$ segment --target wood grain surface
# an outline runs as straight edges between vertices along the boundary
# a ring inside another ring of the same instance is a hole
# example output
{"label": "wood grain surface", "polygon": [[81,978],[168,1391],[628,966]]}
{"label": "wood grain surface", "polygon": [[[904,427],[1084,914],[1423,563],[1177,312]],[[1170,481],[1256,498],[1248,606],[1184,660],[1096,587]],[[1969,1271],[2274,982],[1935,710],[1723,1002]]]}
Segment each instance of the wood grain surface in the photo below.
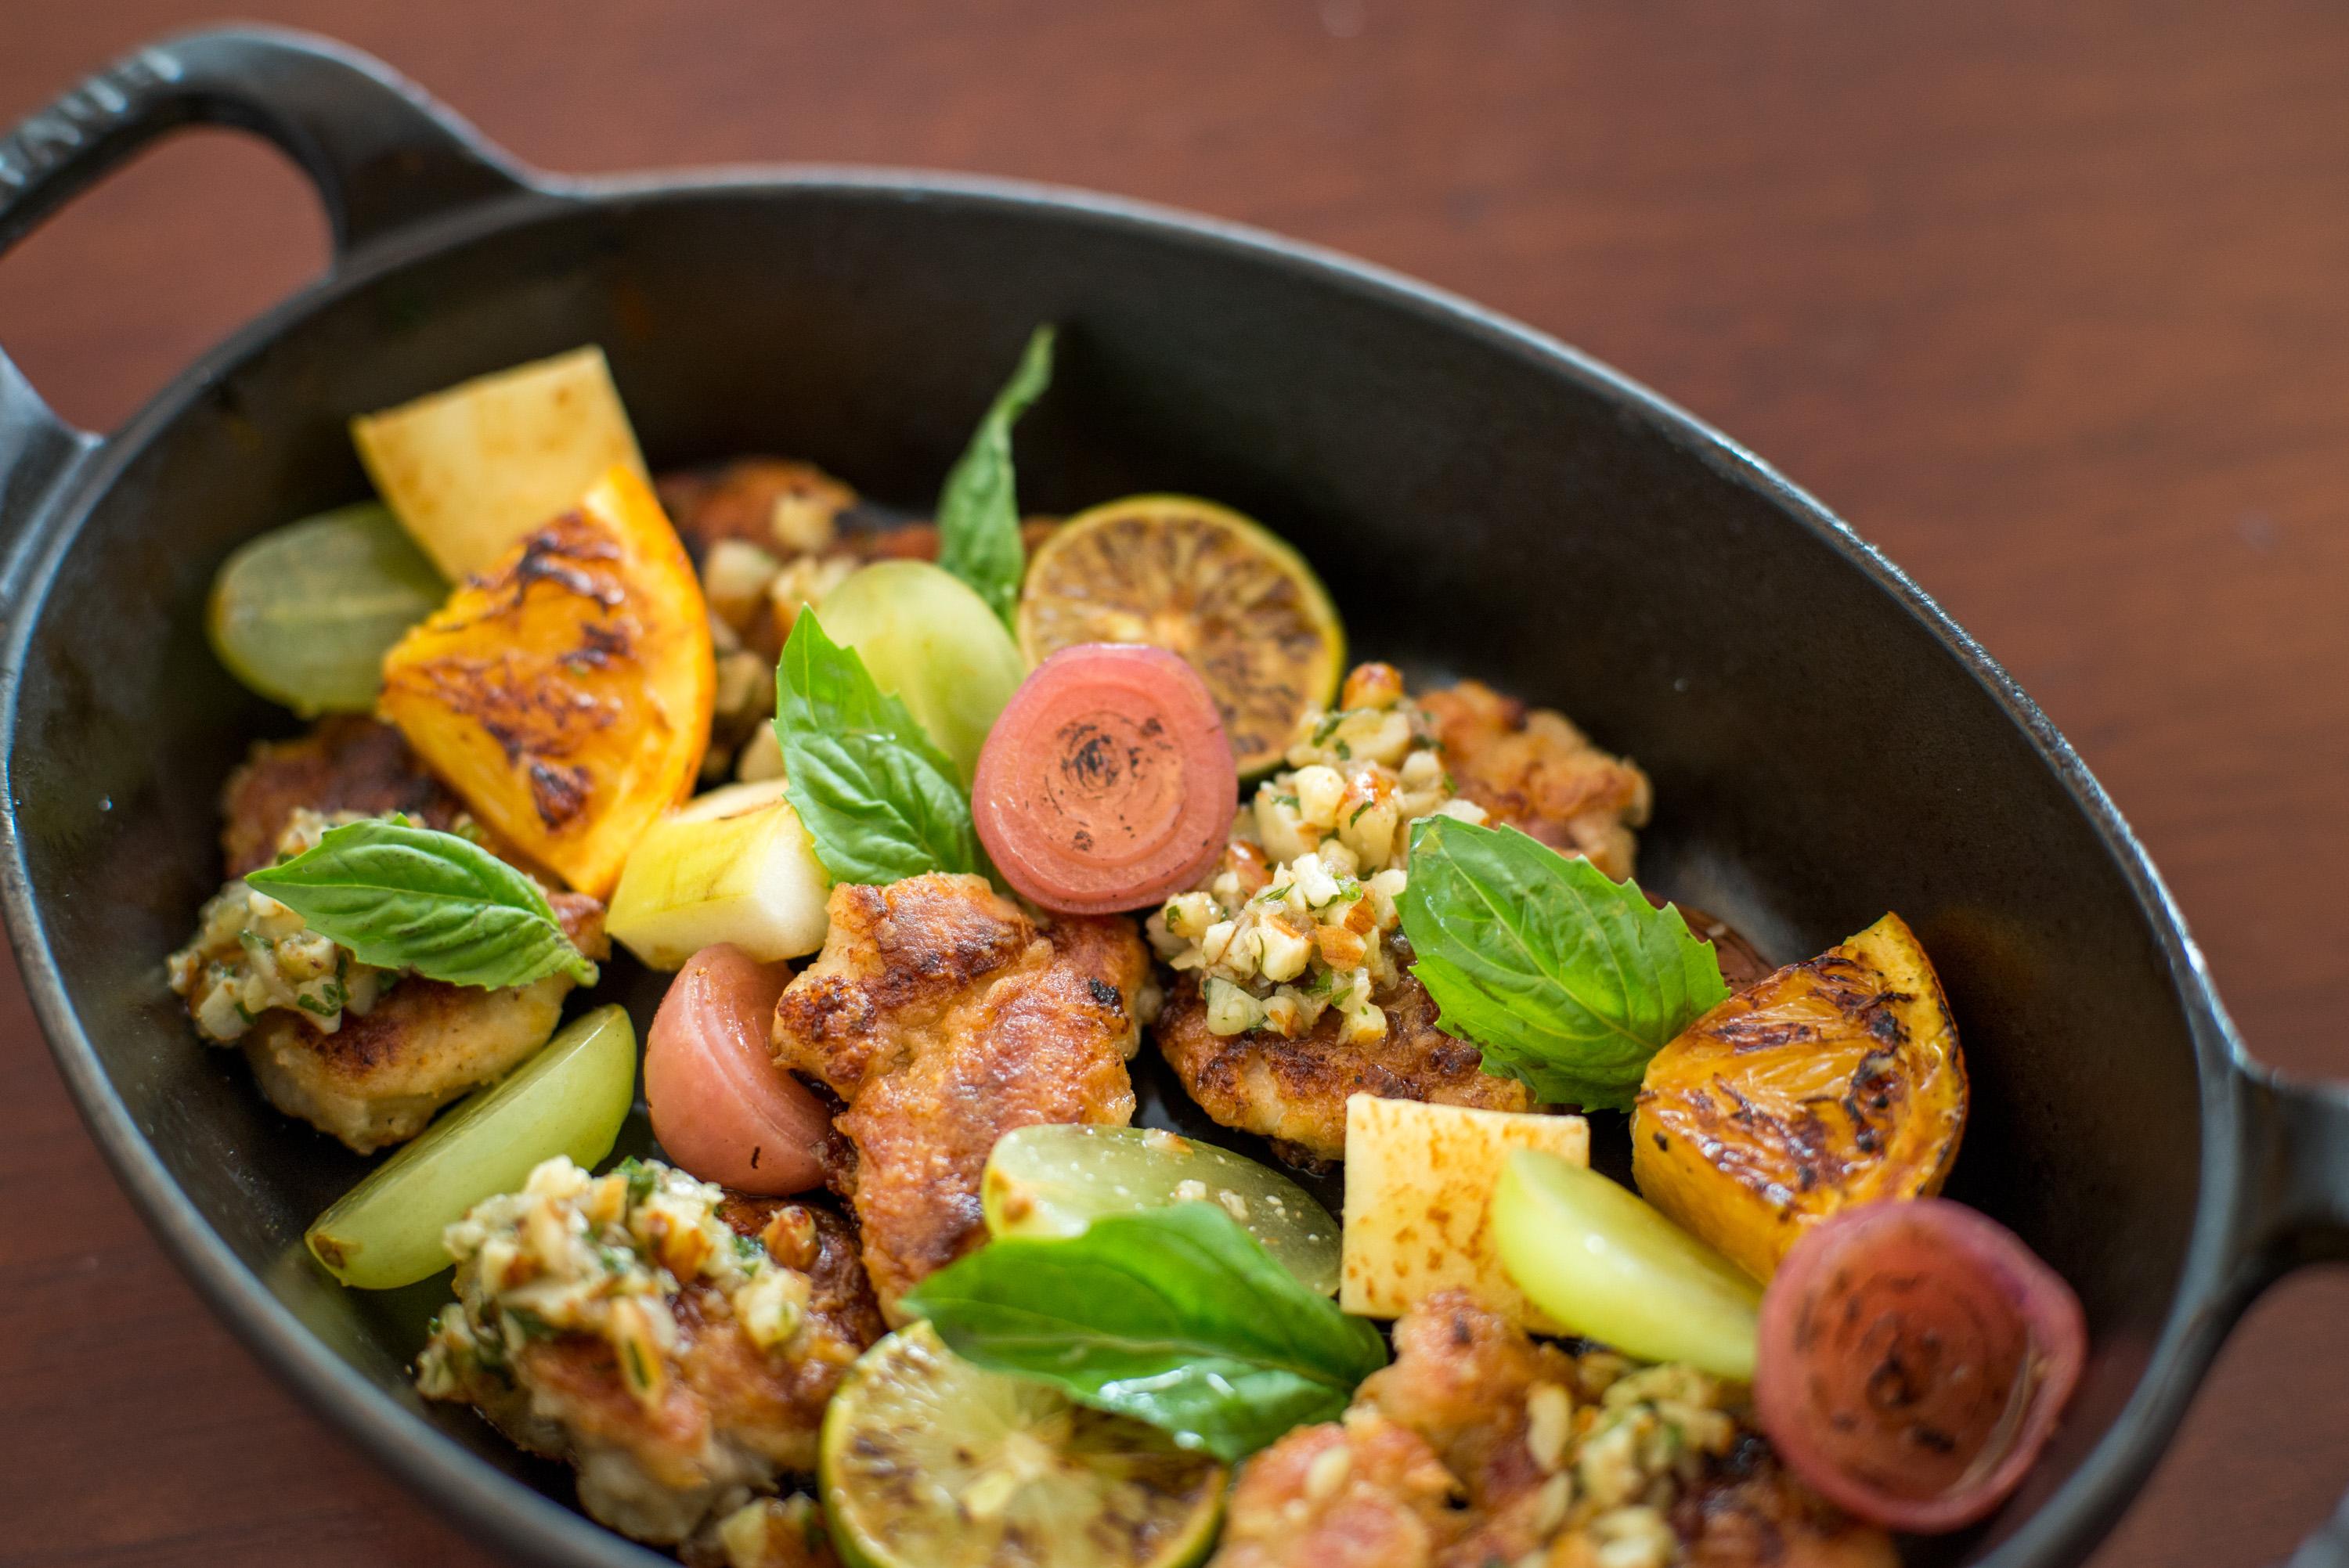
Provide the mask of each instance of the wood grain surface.
{"label": "wood grain surface", "polygon": [[[2014,0],[1686,5],[1625,0],[1188,0],[1166,5],[1057,0],[949,5],[469,0],[247,2],[242,11],[332,33],[390,59],[525,160],[562,171],[774,160],[927,165],[1093,186],[1267,226],[1368,257],[1474,297],[1583,346],[1733,433],[1883,545],[2018,676],[2075,741],[2152,849],[2254,1048],[2288,1068],[2349,1075],[2349,949],[2330,925],[2349,860],[2349,11],[2333,4],[2047,7]],[[78,1125],[10,972],[0,995],[0,1564],[460,1563],[483,1558],[273,1383],[204,1312],[140,1226]],[[108,428],[204,346],[323,264],[323,224],[291,167],[255,145],[210,132],[183,139],[113,179],[0,263],[0,340],[69,418]],[[2181,1568],[2264,1563],[2285,1552],[2349,1485],[2349,1279],[2295,1279],[2258,1305],[2228,1347],[2170,1456],[2096,1562]],[[167,0],[0,4],[0,121],[12,121],[119,49],[204,15]]]}

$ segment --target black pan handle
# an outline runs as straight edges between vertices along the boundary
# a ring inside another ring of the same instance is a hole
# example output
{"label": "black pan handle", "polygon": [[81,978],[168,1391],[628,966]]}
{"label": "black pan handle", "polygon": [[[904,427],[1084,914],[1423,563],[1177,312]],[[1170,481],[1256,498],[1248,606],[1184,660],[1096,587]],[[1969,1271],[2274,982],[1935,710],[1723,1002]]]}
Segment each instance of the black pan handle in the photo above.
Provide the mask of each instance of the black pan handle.
{"label": "black pan handle", "polygon": [[0,253],[73,193],[157,137],[191,123],[229,126],[264,137],[298,163],[317,187],[327,211],[338,254],[432,216],[527,189],[522,171],[459,118],[376,60],[322,37],[276,28],[234,27],[190,33],[144,47],[95,74],[0,140]]}
{"label": "black pan handle", "polygon": [[[264,137],[293,159],[316,184],[327,212],[337,258],[416,224],[530,189],[521,170],[459,118],[374,59],[326,39],[279,28],[235,27],[189,33],[138,50],[89,77],[0,139],[0,254],[78,191],[153,139],[189,124],[226,125]],[[96,441],[60,421],[0,352],[0,542],[13,538],[64,474]]]}
{"label": "black pan handle", "polygon": [[[2299,1079],[2249,1062],[2244,1064],[2247,1158],[2255,1224],[2249,1233],[2249,1268],[2255,1283],[2271,1280],[2304,1264],[2349,1260],[2349,1084]],[[2282,1568],[2349,1568],[2349,1500],[2309,1538]]]}

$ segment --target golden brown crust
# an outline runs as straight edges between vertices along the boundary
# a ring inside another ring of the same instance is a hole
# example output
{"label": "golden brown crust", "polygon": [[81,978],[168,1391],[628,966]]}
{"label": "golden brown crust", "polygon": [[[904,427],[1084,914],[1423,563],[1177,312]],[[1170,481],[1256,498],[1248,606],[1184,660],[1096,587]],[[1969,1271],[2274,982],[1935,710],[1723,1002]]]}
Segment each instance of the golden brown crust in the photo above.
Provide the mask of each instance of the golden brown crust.
{"label": "golden brown crust", "polygon": [[831,928],[823,953],[782,994],[773,1021],[778,1065],[818,1081],[848,1104],[835,1122],[855,1150],[854,1170],[834,1178],[853,1197],[864,1234],[864,1260],[886,1314],[905,1290],[984,1239],[978,1181],[994,1141],[1006,1130],[1039,1122],[1128,1123],[1134,1105],[1123,1057],[1133,1037],[1135,995],[1148,962],[1130,923],[1118,920],[1063,921],[1048,935],[979,878],[931,873],[880,888],[842,885],[831,894]]}
{"label": "golden brown crust", "polygon": [[1454,1483],[1424,1441],[1404,1427],[1375,1416],[1349,1416],[1348,1420],[1299,1428],[1247,1460],[1230,1494],[1221,1543],[1210,1568],[1425,1568],[1458,1524],[1449,1501]]}
{"label": "golden brown crust", "polygon": [[222,844],[229,877],[235,878],[274,861],[277,845],[295,810],[305,809],[326,814],[346,811],[377,815],[402,812],[419,824],[443,830],[452,827],[462,810],[459,799],[429,774],[396,728],[367,716],[336,716],[323,720],[299,739],[257,742],[223,788]]}
{"label": "golden brown crust", "polygon": [[1619,882],[1633,874],[1636,847],[1633,830],[1646,825],[1652,802],[1649,780],[1636,764],[1598,749],[1560,713],[1528,707],[1474,680],[1426,694],[1418,700],[1436,725],[1445,764],[1459,795],[1483,808],[1495,822],[1514,826],[1564,852],[1583,854]]}
{"label": "golden brown crust", "polygon": [[710,1289],[688,1292],[679,1304],[678,1323],[688,1332],[680,1357],[681,1378],[708,1409],[715,1427],[786,1470],[807,1473],[814,1469],[817,1439],[826,1406],[849,1365],[886,1330],[860,1261],[855,1231],[828,1208],[736,1195],[719,1213],[739,1234],[756,1236],[777,1213],[792,1208],[815,1221],[813,1256],[801,1269],[812,1285],[800,1335],[783,1357],[761,1351],[735,1323],[709,1319]]}
{"label": "golden brown crust", "polygon": [[1324,1013],[1312,1029],[1292,1040],[1265,1029],[1222,1037],[1210,1030],[1196,975],[1186,974],[1178,980],[1153,1029],[1158,1047],[1192,1097],[1216,1122],[1271,1138],[1316,1160],[1339,1160],[1345,1154],[1345,1099],[1353,1093],[1503,1110],[1528,1110],[1533,1103],[1523,1083],[1483,1072],[1478,1047],[1439,1030],[1435,1003],[1417,979],[1405,975],[1392,995],[1380,998],[1388,1024],[1382,1038],[1361,1046],[1340,1042],[1343,1021],[1334,1008]]}
{"label": "golden brown crust", "polygon": [[[241,1042],[266,1096],[281,1110],[304,1119],[363,1153],[415,1137],[442,1105],[510,1070],[536,1051],[553,1031],[574,981],[558,974],[521,987],[490,990],[409,976],[382,995],[364,1016],[347,1010],[336,1033],[320,1034],[301,1013],[277,1007],[263,1014]],[[582,895],[557,892],[549,901],[574,943],[592,959],[608,954],[601,903]]]}

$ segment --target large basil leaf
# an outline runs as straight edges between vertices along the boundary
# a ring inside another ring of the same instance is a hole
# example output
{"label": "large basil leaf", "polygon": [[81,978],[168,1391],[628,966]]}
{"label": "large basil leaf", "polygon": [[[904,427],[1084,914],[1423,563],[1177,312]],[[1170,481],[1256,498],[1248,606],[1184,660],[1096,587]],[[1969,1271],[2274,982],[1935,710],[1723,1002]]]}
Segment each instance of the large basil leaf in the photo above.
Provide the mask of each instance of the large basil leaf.
{"label": "large basil leaf", "polygon": [[1406,886],[1399,901],[1402,925],[1417,956],[1413,970],[1439,1006],[1443,1028],[1482,1047],[1486,1071],[1520,1079],[1542,1099],[1594,1109],[1629,1109],[1651,1056],[1729,993],[1712,946],[1692,937],[1677,910],[1652,906],[1634,882],[1614,882],[1587,860],[1564,856],[1515,829],[1489,829],[1436,815],[1413,823]]}
{"label": "large basil leaf", "polygon": [[940,566],[969,584],[1008,623],[1016,606],[1025,563],[1014,485],[1011,427],[1050,386],[1055,330],[1050,324],[1034,329],[1015,371],[985,414],[968,448],[948,474],[936,506]]}
{"label": "large basil leaf", "polygon": [[931,871],[974,872],[983,864],[968,804],[954,765],[936,747],[898,698],[881,692],[854,649],[833,643],[812,609],[801,610],[778,663],[775,728],[783,753],[788,798],[810,836],[816,856],[836,882],[881,885]]}
{"label": "large basil leaf", "polygon": [[1049,1383],[1081,1404],[1133,1417],[1169,1431],[1182,1443],[1234,1462],[1302,1424],[1336,1418],[1359,1383],[1387,1360],[1377,1330],[1303,1285],[1224,1211],[1210,1203],[1190,1203],[1094,1220],[1081,1235],[1064,1239],[1001,1238],[926,1279],[902,1301],[905,1312],[926,1317],[952,1350],[982,1367]]}
{"label": "large basil leaf", "polygon": [[354,822],[326,830],[316,846],[284,862],[248,873],[246,882],[297,912],[312,929],[353,952],[362,963],[455,984],[492,988],[526,985],[559,971],[592,985],[598,970],[570,941],[538,886],[527,876],[465,838],[394,819]]}

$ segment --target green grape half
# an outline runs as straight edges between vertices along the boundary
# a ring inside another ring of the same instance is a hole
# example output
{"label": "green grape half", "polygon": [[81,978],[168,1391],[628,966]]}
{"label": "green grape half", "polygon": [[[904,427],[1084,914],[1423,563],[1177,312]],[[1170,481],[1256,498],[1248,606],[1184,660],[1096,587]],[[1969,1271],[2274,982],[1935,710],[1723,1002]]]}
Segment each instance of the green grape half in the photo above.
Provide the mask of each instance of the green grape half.
{"label": "green grape half", "polygon": [[382,656],[407,631],[441,604],[449,586],[384,506],[367,501],[315,516],[266,532],[234,551],[213,578],[206,626],[218,658],[244,686],[306,717],[324,712],[364,712],[372,709],[380,688]]}
{"label": "green grape half", "polygon": [[1723,1256],[1677,1226],[1630,1191],[1606,1177],[1543,1152],[1523,1150],[1509,1156],[1492,1201],[1491,1218],[1503,1267],[1529,1299],[1565,1327],[1643,1360],[1687,1363],[1722,1377],[1750,1382],[1754,1373],[1759,1286]]}
{"label": "green grape half", "polygon": [[1068,1237],[1081,1233],[1093,1218],[1193,1201],[1218,1202],[1308,1287],[1335,1294],[1340,1278],[1340,1231],[1333,1217],[1297,1183],[1257,1161],[1216,1146],[1157,1130],[1107,1126],[1034,1125],[1015,1130],[997,1140],[981,1180],[982,1204],[991,1236]]}
{"label": "green grape half", "polygon": [[993,722],[1027,675],[1027,665],[1008,628],[979,596],[960,580],[927,562],[887,561],[863,566],[825,594],[817,609],[824,630],[835,642],[854,648],[881,690],[895,694],[968,781]]}
{"label": "green grape half", "polygon": [[422,1281],[450,1265],[441,1232],[485,1198],[519,1189],[534,1165],[561,1154],[590,1170],[609,1153],[634,1099],[636,1059],[634,1028],[624,1008],[607,1005],[583,1015],[512,1075],[463,1099],[322,1214],[305,1234],[316,1259],[345,1284],[367,1289],[391,1289]]}

